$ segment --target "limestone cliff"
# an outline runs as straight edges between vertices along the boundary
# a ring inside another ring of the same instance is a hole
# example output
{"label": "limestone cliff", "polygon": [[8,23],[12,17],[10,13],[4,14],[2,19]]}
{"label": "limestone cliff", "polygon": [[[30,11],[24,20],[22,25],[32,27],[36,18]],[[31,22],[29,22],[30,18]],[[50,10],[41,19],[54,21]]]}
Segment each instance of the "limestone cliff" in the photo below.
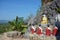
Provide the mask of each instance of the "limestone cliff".
{"label": "limestone cliff", "polygon": [[[44,12],[48,17],[49,21],[49,22],[54,24],[56,20],[55,21],[56,15],[60,14],[60,0],[54,0],[52,1],[49,2],[49,1],[44,5],[43,5],[37,14],[34,18],[31,19],[34,19],[30,21],[30,24],[33,20],[34,23],[40,23],[41,17]],[[47,1],[48,0],[46,0],[46,1]],[[44,0],[44,2],[45,2],[45,1]]]}

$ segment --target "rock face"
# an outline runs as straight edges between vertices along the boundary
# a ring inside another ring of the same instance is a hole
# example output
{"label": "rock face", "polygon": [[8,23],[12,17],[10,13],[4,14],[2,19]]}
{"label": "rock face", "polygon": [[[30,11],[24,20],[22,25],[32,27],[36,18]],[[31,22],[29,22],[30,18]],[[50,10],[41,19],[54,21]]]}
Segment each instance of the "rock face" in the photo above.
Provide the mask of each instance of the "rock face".
{"label": "rock face", "polygon": [[42,5],[44,5],[48,3],[49,2],[54,1],[52,0],[42,0]]}
{"label": "rock face", "polygon": [[[28,40],[30,39],[21,38],[20,36],[20,32],[16,31],[11,31],[13,32],[6,32],[2,34],[0,34],[0,40]],[[17,34],[18,34],[18,35],[17,36]]]}
{"label": "rock face", "polygon": [[[34,22],[34,24],[37,24],[40,23],[41,20],[42,14],[45,13],[47,16],[49,20],[49,23],[51,23],[51,24],[56,24],[56,26],[59,28],[58,32],[59,31],[58,34],[60,34],[60,16],[58,16],[58,22],[56,21],[57,20],[56,18],[58,14],[60,15],[60,11],[59,10],[60,10],[60,0],[52,0],[51,2],[47,2],[45,5],[42,6],[41,9],[38,11],[37,15],[34,18],[32,18],[33,20],[30,20],[30,23],[32,23],[32,21]],[[59,37],[57,37],[57,40],[60,40],[58,39]],[[59,35],[58,35],[59,36]]]}
{"label": "rock face", "polygon": [[38,12],[37,15],[33,18],[31,19],[34,19],[29,21],[31,24],[33,20],[33,23],[37,24],[35,23],[40,23],[42,14],[45,13],[46,14],[48,18],[50,23],[54,24],[56,21],[55,17],[56,19],[56,14],[57,16],[60,12],[56,11],[59,9],[60,11],[60,7],[59,3],[60,5],[60,0],[54,0],[50,2],[48,2],[45,6],[44,4]]}
{"label": "rock face", "polygon": [[4,35],[8,36],[6,37],[10,37],[15,38],[20,37],[21,33],[21,32],[16,31],[12,31],[10,32],[4,33]]}

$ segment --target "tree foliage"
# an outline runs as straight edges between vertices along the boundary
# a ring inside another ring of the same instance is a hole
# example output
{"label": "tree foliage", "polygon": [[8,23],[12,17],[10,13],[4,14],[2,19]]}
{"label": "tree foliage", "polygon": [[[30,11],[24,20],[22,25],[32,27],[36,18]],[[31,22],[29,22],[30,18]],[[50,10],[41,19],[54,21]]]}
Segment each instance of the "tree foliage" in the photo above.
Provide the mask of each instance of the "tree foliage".
{"label": "tree foliage", "polygon": [[16,16],[16,19],[12,21],[9,21],[9,24],[12,25],[12,30],[16,30],[22,32],[22,31],[26,32],[24,30],[26,29],[23,27],[26,27],[22,25],[26,25],[24,23],[24,19],[25,18]]}
{"label": "tree foliage", "polygon": [[8,31],[11,31],[11,25],[7,24],[0,24],[0,34]]}

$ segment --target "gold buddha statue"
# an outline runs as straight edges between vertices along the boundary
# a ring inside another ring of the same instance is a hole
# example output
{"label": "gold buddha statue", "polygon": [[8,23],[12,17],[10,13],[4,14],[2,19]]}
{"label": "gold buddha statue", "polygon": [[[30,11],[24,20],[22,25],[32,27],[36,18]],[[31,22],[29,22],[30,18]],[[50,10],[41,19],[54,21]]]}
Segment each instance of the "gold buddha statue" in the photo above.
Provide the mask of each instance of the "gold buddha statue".
{"label": "gold buddha statue", "polygon": [[47,24],[48,23],[48,19],[46,15],[43,15],[41,19],[41,24]]}

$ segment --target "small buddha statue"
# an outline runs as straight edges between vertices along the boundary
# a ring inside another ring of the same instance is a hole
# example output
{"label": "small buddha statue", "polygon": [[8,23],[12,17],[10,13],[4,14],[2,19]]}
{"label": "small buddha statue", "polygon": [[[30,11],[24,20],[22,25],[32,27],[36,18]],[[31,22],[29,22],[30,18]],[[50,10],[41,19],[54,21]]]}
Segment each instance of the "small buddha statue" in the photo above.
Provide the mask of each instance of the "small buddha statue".
{"label": "small buddha statue", "polygon": [[41,24],[48,24],[48,19],[46,15],[44,14],[41,19]]}

